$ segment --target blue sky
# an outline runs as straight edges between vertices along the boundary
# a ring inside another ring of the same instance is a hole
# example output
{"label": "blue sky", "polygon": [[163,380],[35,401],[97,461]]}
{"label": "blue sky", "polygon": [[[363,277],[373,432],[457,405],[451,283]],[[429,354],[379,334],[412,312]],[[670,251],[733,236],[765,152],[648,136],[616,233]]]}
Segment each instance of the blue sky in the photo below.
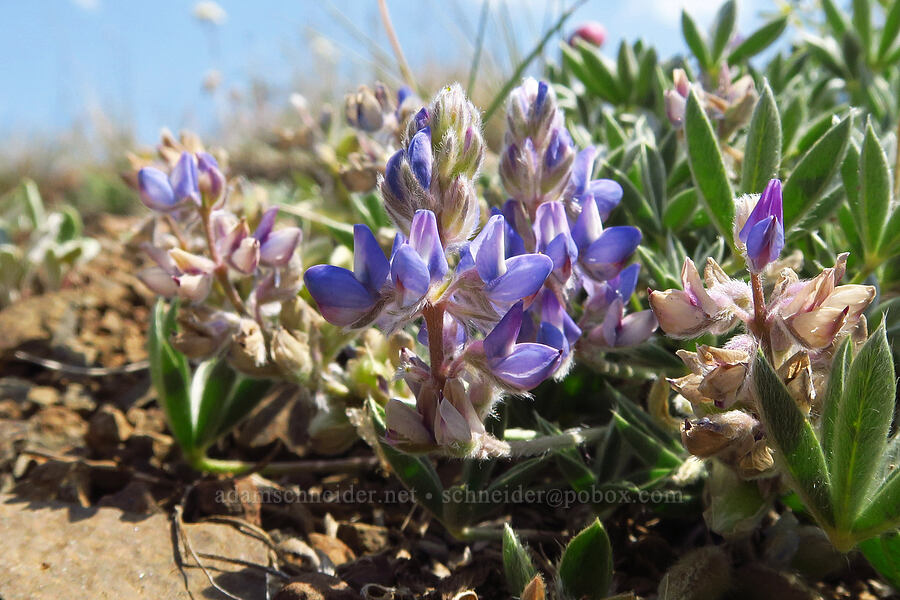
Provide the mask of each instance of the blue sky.
{"label": "blue sky", "polygon": [[[192,15],[196,0],[46,0],[26,2],[7,0],[0,2],[0,20],[4,25],[4,35],[0,37],[0,83],[0,132],[7,140],[51,136],[81,123],[98,123],[96,115],[131,124],[140,143],[152,143],[161,127],[188,127],[209,133],[222,125],[221,116],[232,90],[246,95],[254,78],[271,84],[273,104],[285,104],[290,90],[333,88],[338,96],[359,82],[369,82],[374,76],[371,47],[349,32],[334,15],[338,11],[388,53],[389,47],[380,22],[375,0],[219,0],[228,17],[220,27],[201,22]],[[482,0],[388,0],[399,38],[414,70],[449,60],[468,65]],[[603,21],[609,32],[607,47],[612,51],[620,39],[650,39],[664,55],[684,50],[678,19],[683,5],[704,25],[710,21],[719,3],[715,0],[591,0],[570,20],[571,25],[587,20]],[[487,30],[488,48],[503,62],[509,55],[499,23],[502,18],[511,22],[521,53],[526,53],[563,2],[559,0],[492,0],[492,17]],[[774,0],[743,0],[740,10],[740,29],[746,33],[760,22],[759,12],[773,9]],[[212,68],[222,72],[222,84],[215,95],[203,92],[202,79]],[[329,48],[334,64],[322,69],[321,53]]]}

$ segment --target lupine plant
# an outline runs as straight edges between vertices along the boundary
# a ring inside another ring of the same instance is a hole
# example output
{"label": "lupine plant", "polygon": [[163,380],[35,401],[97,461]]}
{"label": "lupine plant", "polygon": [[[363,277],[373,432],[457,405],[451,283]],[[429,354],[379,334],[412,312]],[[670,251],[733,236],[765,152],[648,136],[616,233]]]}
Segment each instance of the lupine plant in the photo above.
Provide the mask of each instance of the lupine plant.
{"label": "lupine plant", "polygon": [[418,338],[428,350],[427,363],[409,350],[404,353],[401,374],[416,396],[415,409],[399,399],[390,401],[385,408],[386,437],[395,447],[411,451],[437,450],[455,456],[505,455],[509,449],[485,430],[484,423],[502,394],[523,394],[554,374],[564,374],[583,331],[566,310],[577,289],[587,289],[583,324],[592,326],[585,342],[608,347],[632,345],[645,340],[657,326],[650,311],[624,316],[624,302],[634,290],[637,266],[622,269],[642,238],[636,227],[603,227],[601,222],[618,203],[622,190],[612,181],[590,179],[595,152],[591,147],[576,154],[549,85],[528,79],[510,97],[505,148],[501,156],[500,177],[511,198],[480,226],[480,203],[473,184],[484,154],[479,113],[456,85],[443,89],[431,104],[410,118],[403,147],[388,160],[381,188],[387,211],[399,230],[388,258],[364,224],[354,227],[354,270],[326,265],[310,267],[305,274],[306,285],[325,319],[336,325],[355,328],[376,324],[389,333],[422,319]]}
{"label": "lupine plant", "polygon": [[[622,43],[610,59],[596,25],[580,29],[561,45],[560,65],[549,65],[546,80],[514,77],[491,107],[506,105],[504,138],[492,149],[484,139],[482,115],[457,84],[442,88],[426,106],[406,87],[394,95],[379,83],[348,95],[342,112],[353,132],[329,149],[323,129],[316,132],[317,153],[335,182],[334,202],[279,191],[277,209],[256,200],[253,189],[193,140],[164,139],[159,160],[137,174],[142,200],[157,214],[144,245],[153,264],[140,275],[148,286],[175,303],[157,306],[151,342],[154,382],[188,462],[200,470],[236,473],[253,465],[208,457],[213,447],[274,385],[296,385],[319,410],[309,431],[318,451],[340,452],[362,437],[449,533],[463,539],[502,538],[509,592],[524,598],[603,598],[615,586],[609,540],[599,520],[576,536],[544,579],[512,528],[480,527],[494,507],[446,499],[449,491],[500,491],[513,485],[570,487],[576,492],[677,490],[680,502],[649,507],[657,516],[700,516],[726,543],[696,551],[697,561],[722,573],[706,582],[713,598],[731,585],[726,550],[781,529],[830,540],[829,551],[862,552],[884,577],[898,584],[898,497],[895,369],[890,344],[897,332],[900,226],[896,103],[884,93],[895,82],[900,9],[886,5],[883,21],[868,0],[858,0],[850,16],[825,1],[825,23],[808,23],[802,11],[786,9],[746,36],[738,32],[737,3],[725,2],[706,35],[686,12],[681,25],[690,55],[663,60],[647,42]],[[675,584],[705,570],[680,561],[661,582],[660,597],[692,597]],[[789,48],[777,41],[791,23],[835,38],[804,37]],[[620,508],[602,497],[589,507],[603,520]],[[300,217],[279,229],[276,215]],[[774,506],[781,513],[776,525],[765,522]]]}
{"label": "lupine plant", "polygon": [[0,307],[32,294],[58,289],[63,283],[67,273],[72,267],[90,260],[100,252],[100,242],[83,235],[83,226],[79,213],[67,205],[48,213],[36,184],[26,179],[19,189],[8,195],[0,209],[0,287]]}

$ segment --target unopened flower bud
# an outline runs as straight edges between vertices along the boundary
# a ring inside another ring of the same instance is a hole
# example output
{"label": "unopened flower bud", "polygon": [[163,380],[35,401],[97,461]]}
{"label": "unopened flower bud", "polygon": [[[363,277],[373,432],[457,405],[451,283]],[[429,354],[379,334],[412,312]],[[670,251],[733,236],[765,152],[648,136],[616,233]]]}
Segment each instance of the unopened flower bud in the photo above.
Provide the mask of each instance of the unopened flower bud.
{"label": "unopened flower bud", "polygon": [[198,178],[198,188],[204,203],[208,206],[216,205],[222,198],[225,188],[225,177],[214,157],[204,151],[197,154]]}
{"label": "unopened flower bud", "polygon": [[188,357],[196,359],[204,359],[216,354],[231,337],[238,323],[238,318],[232,313],[208,308],[202,305],[179,310],[178,321],[181,329],[171,340],[173,346]]}
{"label": "unopened flower bud", "polygon": [[169,273],[161,267],[150,267],[139,272],[137,276],[143,284],[153,292],[159,295],[167,298],[171,298],[177,295],[178,288],[178,284],[173,275]]}
{"label": "unopened flower bud", "polygon": [[674,69],[673,74],[674,89],[665,90],[664,97],[667,117],[675,129],[680,129],[683,125],[687,98],[690,92],[691,87],[691,83],[683,69]]}
{"label": "unopened flower bud", "polygon": [[381,103],[367,86],[360,86],[356,93],[347,95],[345,102],[345,115],[350,126],[368,132],[378,131],[382,127],[384,120]]}
{"label": "unopened flower bud", "polygon": [[258,323],[251,319],[243,318],[240,322],[229,352],[232,365],[240,371],[251,374],[259,374],[262,367],[266,366],[268,353],[264,336]]}
{"label": "unopened flower bud", "polygon": [[410,121],[407,131],[407,139],[411,140],[424,126],[429,128],[433,152],[436,164],[434,169],[441,177],[451,179],[461,175],[472,179],[480,168],[484,154],[484,146],[480,111],[470,102],[459,84],[456,83],[445,87],[437,94],[430,106],[419,113]]}
{"label": "unopened flower bud", "polygon": [[373,164],[367,163],[363,157],[358,153],[354,153],[349,156],[346,164],[341,166],[340,174],[342,182],[349,191],[354,192],[367,192],[372,190],[376,187],[378,180],[378,168]]}
{"label": "unopened flower bud", "polygon": [[257,268],[260,261],[260,246],[258,240],[251,237],[247,237],[242,240],[238,246],[229,257],[229,262],[238,272],[248,275],[254,273]]}
{"label": "unopened flower bud", "polygon": [[760,423],[749,414],[739,410],[734,410],[723,413],[713,414],[693,422],[686,419],[682,429],[682,441],[685,447],[691,454],[703,458],[711,457],[730,449],[742,456],[751,449],[754,442],[754,434]]}
{"label": "unopened flower bud", "polygon": [[770,449],[766,443],[766,439],[761,439],[756,441],[750,451],[738,461],[738,472],[744,479],[752,479],[770,471],[774,466],[774,458]]}
{"label": "unopened flower bud", "polygon": [[273,361],[279,366],[288,377],[298,381],[306,381],[313,369],[313,363],[307,333],[300,331],[289,331],[280,327],[274,333],[271,343],[271,353]]}
{"label": "unopened flower bud", "polygon": [[548,139],[552,133],[564,127],[562,114],[559,110],[554,90],[546,81],[539,81],[529,77],[510,93],[507,109],[508,136],[513,140],[523,140],[527,138],[531,138],[536,148],[544,148]]}
{"label": "unopened flower bud", "polygon": [[782,201],[782,190],[781,181],[777,179],[771,179],[767,186],[738,234],[739,240],[746,245],[746,253],[749,267],[752,272],[757,273],[778,258],[784,245],[784,231]]}
{"label": "unopened flower bud", "polygon": [[599,47],[603,45],[606,39],[607,33],[606,29],[601,23],[593,21],[582,23],[573,33],[569,39],[569,44],[573,46],[578,39],[583,40],[595,46]]}

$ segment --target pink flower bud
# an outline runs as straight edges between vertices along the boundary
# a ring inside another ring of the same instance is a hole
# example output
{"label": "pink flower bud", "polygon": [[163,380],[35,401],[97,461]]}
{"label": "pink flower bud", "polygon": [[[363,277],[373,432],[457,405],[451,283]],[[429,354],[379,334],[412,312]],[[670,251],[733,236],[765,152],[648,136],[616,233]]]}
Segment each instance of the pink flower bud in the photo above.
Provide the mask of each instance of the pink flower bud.
{"label": "pink flower bud", "polygon": [[590,21],[582,24],[576,29],[569,39],[569,43],[573,46],[577,39],[581,39],[598,47],[603,45],[607,36],[607,32],[605,28],[600,22]]}

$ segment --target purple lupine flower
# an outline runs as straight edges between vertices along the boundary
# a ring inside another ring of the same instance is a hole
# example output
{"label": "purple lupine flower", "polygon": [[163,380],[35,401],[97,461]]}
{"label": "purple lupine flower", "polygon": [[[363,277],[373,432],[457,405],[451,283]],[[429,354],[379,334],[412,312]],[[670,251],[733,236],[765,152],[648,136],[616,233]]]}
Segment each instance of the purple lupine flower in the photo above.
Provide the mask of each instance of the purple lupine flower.
{"label": "purple lupine flower", "polygon": [[444,278],[449,268],[439,237],[436,218],[433,212],[426,210],[418,210],[412,221],[408,241],[398,234],[392,251],[391,262],[391,279],[397,294],[397,299],[401,307],[408,307],[421,301],[427,293],[431,284]]}
{"label": "purple lupine flower", "polygon": [[585,310],[595,314],[605,314],[606,309],[617,299],[622,299],[624,304],[628,302],[635,290],[640,270],[640,263],[635,263],[624,268],[621,272],[611,279],[599,282],[586,278],[583,283],[588,296],[585,306]]}
{"label": "purple lupine flower", "polygon": [[577,154],[574,161],[567,195],[577,200],[582,206],[592,201],[596,204],[599,216],[602,221],[606,220],[613,209],[617,207],[623,196],[623,190],[618,183],[610,179],[591,179],[593,167],[597,152],[593,146],[589,146]]}
{"label": "purple lupine flower", "polygon": [[508,199],[501,209],[492,209],[491,215],[501,214],[505,218],[506,250],[507,257],[527,253],[526,248],[535,246],[534,233],[531,227],[529,218],[522,202],[514,199]]}
{"label": "purple lupine flower", "polygon": [[566,311],[556,292],[546,287],[542,291],[538,299],[526,312],[526,317],[517,339],[520,342],[536,342],[561,350],[561,366],[571,354],[572,349],[581,336],[582,331]]}
{"label": "purple lupine flower", "polygon": [[624,347],[637,345],[647,340],[658,327],[658,322],[652,310],[646,310],[625,315],[624,310],[624,302],[622,298],[616,298],[608,308],[602,324],[591,331],[588,336],[589,340],[603,346],[610,347]]}
{"label": "purple lupine flower", "polygon": [[139,279],[150,289],[156,293],[168,298],[177,297],[194,302],[201,302],[209,295],[212,283],[212,275],[216,268],[215,263],[205,257],[186,252],[177,248],[166,251],[146,243],[143,247],[157,265],[143,270],[138,275]]}
{"label": "purple lupine flower", "polygon": [[138,181],[141,199],[148,208],[162,212],[170,212],[178,209],[192,202],[196,204],[200,204],[200,191],[198,185],[198,168],[194,157],[189,152],[184,152],[168,175],[162,171],[153,167],[145,167],[138,172]]}
{"label": "purple lupine flower", "polygon": [[402,85],[397,91],[397,103],[398,109],[401,107],[406,99],[414,96],[413,89],[406,85]]}
{"label": "purple lupine flower", "polygon": [[782,187],[780,179],[771,179],[759,199],[739,233],[739,240],[746,244],[747,257],[751,271],[758,273],[767,265],[777,259],[784,246],[783,206],[782,201]]}
{"label": "purple lupine flower", "polygon": [[197,186],[202,198],[204,198],[210,205],[214,205],[224,198],[224,194],[226,181],[224,175],[220,169],[217,161],[213,156],[205,152],[197,152],[197,169],[198,173]]}
{"label": "purple lupine flower", "polygon": [[[409,240],[398,234],[393,247],[390,262],[385,258],[371,231],[364,225],[354,226],[354,271],[328,265],[319,265],[309,269],[304,278],[307,286],[326,320],[336,325],[357,327],[372,321],[380,315],[381,309],[389,305],[402,309],[416,309],[427,294],[432,284],[443,279],[449,268],[439,237],[434,212],[420,209],[412,220]],[[411,317],[412,313],[405,310],[398,314]]]}
{"label": "purple lupine flower", "polygon": [[543,203],[537,208],[534,225],[535,245],[536,251],[549,257],[553,262],[553,274],[563,283],[567,282],[571,274],[572,265],[578,256],[578,249],[571,235],[565,208],[561,202],[553,201]]}
{"label": "purple lupine flower", "polygon": [[302,230],[297,227],[289,227],[277,230],[273,229],[278,210],[276,206],[265,211],[253,236],[259,242],[260,252],[260,263],[272,267],[284,266],[289,262],[302,238]]}
{"label": "purple lupine flower", "polygon": [[579,251],[578,262],[588,275],[598,280],[610,279],[618,274],[634,252],[642,239],[641,232],[634,226],[616,226],[603,229],[596,202],[588,202],[583,205],[582,210],[572,230],[572,236]]}
{"label": "purple lupine flower", "polygon": [[380,296],[381,289],[388,280],[391,266],[370,229],[364,225],[355,225],[354,230],[354,268],[352,272],[346,269],[330,265],[317,265],[307,270],[304,276],[304,282],[324,318],[331,323],[340,326],[350,326],[362,320],[374,307]]}
{"label": "purple lupine flower", "polygon": [[560,199],[569,183],[571,168],[575,155],[574,143],[564,124],[562,113],[558,109],[555,94],[548,83],[527,78],[511,92],[507,108],[508,129],[505,141],[505,148],[500,157],[500,174],[506,191],[514,198],[525,204],[529,215],[533,218],[539,205],[548,200],[553,201]]}
{"label": "purple lupine flower", "polygon": [[459,267],[460,272],[474,267],[484,284],[484,291],[493,302],[508,304],[531,296],[538,291],[553,268],[553,262],[549,257],[539,254],[523,254],[507,257],[506,234],[506,222],[503,216],[498,214],[491,217],[480,233],[462,252]]}
{"label": "purple lupine flower", "polygon": [[[487,360],[488,367],[492,375],[505,384],[516,390],[526,391],[536,386],[552,374],[557,368],[561,360],[562,350],[542,343],[518,343],[517,339],[522,326],[524,314],[523,304],[520,300],[513,306],[484,339],[481,344],[481,348]],[[477,345],[472,345],[470,349],[477,352]]]}
{"label": "purple lupine flower", "polygon": [[407,148],[399,150],[391,156],[387,163],[382,189],[385,199],[385,207],[400,229],[405,232],[409,226],[416,211],[433,205],[429,190],[431,184],[433,159],[430,128],[425,126],[412,136]]}

